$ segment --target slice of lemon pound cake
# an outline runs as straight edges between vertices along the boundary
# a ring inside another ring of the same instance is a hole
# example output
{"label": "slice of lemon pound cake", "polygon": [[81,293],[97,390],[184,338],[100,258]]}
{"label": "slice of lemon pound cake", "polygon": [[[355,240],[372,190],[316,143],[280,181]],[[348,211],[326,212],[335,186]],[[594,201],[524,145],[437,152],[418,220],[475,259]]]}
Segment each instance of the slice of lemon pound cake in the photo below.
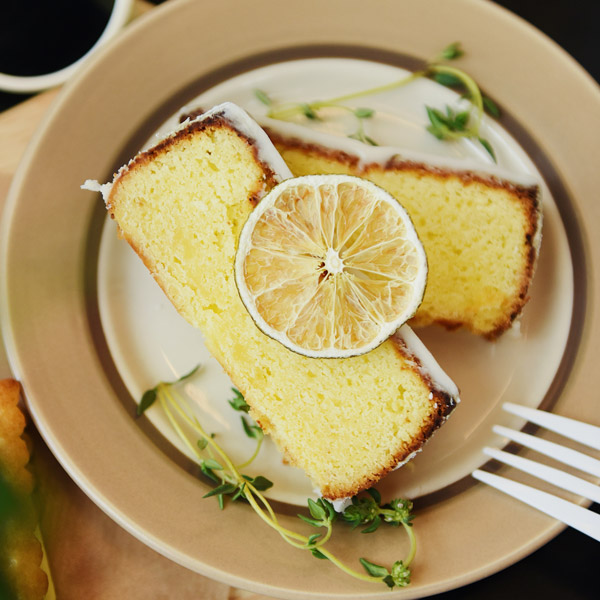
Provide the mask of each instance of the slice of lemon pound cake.
{"label": "slice of lemon pound cake", "polygon": [[410,324],[416,327],[436,323],[451,329],[464,327],[489,339],[494,339],[510,328],[526,304],[539,250],[542,221],[539,186],[532,177],[516,177],[494,167],[487,169],[460,160],[441,159],[390,148],[368,146],[354,140],[322,133],[296,124],[267,119],[260,121],[295,176],[317,173],[345,173],[359,176],[378,184],[392,194],[409,213],[427,254],[429,269],[427,287],[422,304]]}
{"label": "slice of lemon pound cake", "polygon": [[136,251],[182,316],[203,332],[207,346],[243,394],[257,423],[271,435],[289,462],[303,469],[323,496],[333,500],[348,497],[374,484],[379,478],[413,456],[450,413],[458,401],[458,390],[407,325],[371,352],[348,358],[310,358],[292,351],[260,331],[242,303],[235,283],[234,266],[239,233],[257,203],[271,187],[292,175],[262,129],[247,114],[233,104],[223,104],[185,124],[154,147],[136,156],[116,174],[113,183],[101,186],[87,185],[88,189],[101,189],[110,215],[116,220],[121,234]]}

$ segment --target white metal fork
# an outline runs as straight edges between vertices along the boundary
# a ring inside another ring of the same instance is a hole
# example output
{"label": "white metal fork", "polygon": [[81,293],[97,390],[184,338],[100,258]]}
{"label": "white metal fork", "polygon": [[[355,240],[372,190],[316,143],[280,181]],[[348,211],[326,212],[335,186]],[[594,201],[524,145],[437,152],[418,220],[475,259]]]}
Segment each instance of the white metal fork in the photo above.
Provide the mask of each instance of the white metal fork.
{"label": "white metal fork", "polygon": [[[506,478],[478,469],[472,473],[473,477],[507,494],[600,541],[600,515],[583,507],[548,493]],[[508,452],[486,446],[483,451],[488,456],[548,482],[554,485],[600,503],[600,486],[560,470]],[[503,409],[531,422],[600,451],[600,427],[588,424],[550,413],[505,402]],[[585,454],[525,433],[497,425],[492,428],[495,433],[591,475],[600,478],[600,461]]]}

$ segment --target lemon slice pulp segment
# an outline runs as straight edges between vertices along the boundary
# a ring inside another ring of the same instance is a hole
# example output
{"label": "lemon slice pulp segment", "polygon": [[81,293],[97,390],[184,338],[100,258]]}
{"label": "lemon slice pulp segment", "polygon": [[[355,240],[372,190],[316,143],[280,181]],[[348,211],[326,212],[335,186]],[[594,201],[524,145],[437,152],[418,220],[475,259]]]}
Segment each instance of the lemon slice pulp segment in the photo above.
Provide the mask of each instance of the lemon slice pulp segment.
{"label": "lemon slice pulp segment", "polygon": [[427,263],[424,250],[408,214],[394,198],[381,188],[358,177],[343,175],[311,175],[288,179],[271,190],[252,212],[240,235],[235,266],[236,281],[242,302],[259,328],[291,350],[310,357],[341,358],[365,353],[378,346],[415,313],[423,297],[427,275]]}

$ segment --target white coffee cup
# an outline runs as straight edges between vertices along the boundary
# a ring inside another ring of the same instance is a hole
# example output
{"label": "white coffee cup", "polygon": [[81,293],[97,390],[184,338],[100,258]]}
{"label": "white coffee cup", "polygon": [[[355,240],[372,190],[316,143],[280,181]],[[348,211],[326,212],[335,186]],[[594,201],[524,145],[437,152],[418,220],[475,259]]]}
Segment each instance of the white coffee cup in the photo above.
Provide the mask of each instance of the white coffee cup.
{"label": "white coffee cup", "polygon": [[90,55],[96,52],[98,48],[112,38],[120,31],[130,18],[132,10],[133,0],[114,0],[112,11],[103,32],[91,48],[82,56],[71,64],[59,70],[45,74],[29,76],[22,76],[0,73],[0,90],[8,92],[21,93],[28,93],[37,92],[57,86],[67,81]]}

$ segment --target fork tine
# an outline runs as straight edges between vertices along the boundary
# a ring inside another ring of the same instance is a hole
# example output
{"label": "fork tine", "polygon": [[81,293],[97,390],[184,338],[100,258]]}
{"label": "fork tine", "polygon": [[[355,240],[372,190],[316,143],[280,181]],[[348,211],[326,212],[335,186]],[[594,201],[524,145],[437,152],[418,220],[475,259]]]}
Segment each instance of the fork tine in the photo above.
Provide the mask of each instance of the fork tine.
{"label": "fork tine", "polygon": [[600,478],[600,461],[582,453],[560,445],[522,432],[518,432],[502,426],[496,425],[492,427],[494,432],[520,444],[581,470],[591,474]]}
{"label": "fork tine", "polygon": [[578,421],[558,415],[508,402],[502,405],[506,411],[526,419],[536,424],[579,442],[595,449],[600,450],[600,427]]}
{"label": "fork tine", "polygon": [[502,477],[480,470],[475,470],[472,474],[475,478],[515,498],[588,535],[600,542],[600,515],[586,509],[580,506],[542,491]]}
{"label": "fork tine", "polygon": [[486,447],[482,450],[486,455],[530,474],[568,491],[572,492],[596,502],[600,502],[600,487],[580,478],[555,468],[547,466],[526,458],[493,448]]}

